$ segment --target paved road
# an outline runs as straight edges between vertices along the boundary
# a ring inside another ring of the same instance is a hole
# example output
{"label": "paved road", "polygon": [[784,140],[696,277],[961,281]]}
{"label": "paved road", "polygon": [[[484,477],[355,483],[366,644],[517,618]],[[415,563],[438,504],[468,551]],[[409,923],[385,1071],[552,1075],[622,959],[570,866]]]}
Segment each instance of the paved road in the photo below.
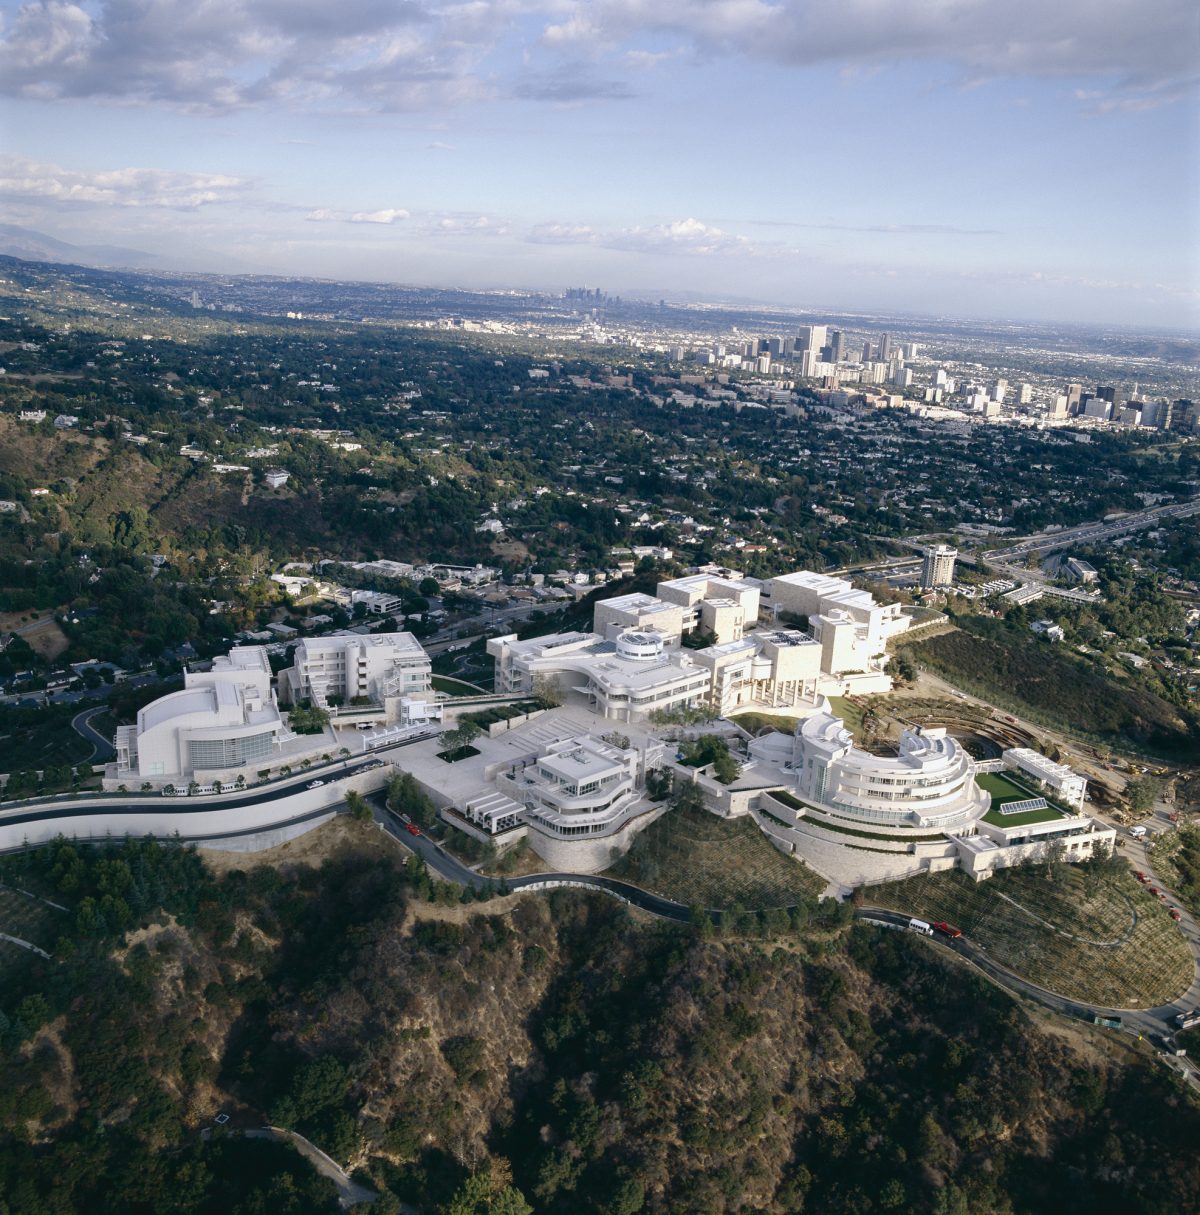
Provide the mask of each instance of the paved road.
{"label": "paved road", "polygon": [[[1200,1005],[1200,980],[1190,991],[1171,1004],[1149,1009],[1123,1010],[1073,1000],[1032,983],[993,961],[984,949],[962,936],[952,941],[937,938],[938,943],[970,961],[996,983],[1012,993],[1025,996],[1057,1012],[1087,1020],[1096,1015],[1120,1016],[1125,1026],[1136,1033],[1157,1040],[1172,1029],[1175,1014]],[[662,918],[684,923],[690,920],[690,908],[622,881],[597,875],[549,872],[508,879],[509,890],[538,889],[551,885],[571,885],[611,894]],[[383,798],[376,797],[377,820],[396,840],[424,859],[431,870],[444,880],[480,888],[489,881],[467,867],[426,836],[412,836],[392,815],[382,808]],[[860,919],[882,921],[905,929],[911,917],[893,911],[875,908],[862,908],[856,913]],[[1200,933],[1193,924],[1183,926],[1194,954],[1200,954]],[[713,922],[719,922],[720,912],[709,910]]]}
{"label": "paved road", "polygon": [[82,711],[71,720],[71,727],[94,747],[90,758],[90,762],[107,762],[116,758],[116,753],[111,741],[91,726],[91,719],[106,711],[107,705],[101,705]]}
{"label": "paved road", "polygon": [[313,1165],[317,1172],[333,1181],[338,1191],[340,1205],[345,1209],[360,1203],[371,1203],[379,1196],[376,1192],[354,1182],[336,1162],[319,1148],[297,1132],[275,1127],[250,1128],[242,1132],[245,1138],[269,1139],[290,1144]]}

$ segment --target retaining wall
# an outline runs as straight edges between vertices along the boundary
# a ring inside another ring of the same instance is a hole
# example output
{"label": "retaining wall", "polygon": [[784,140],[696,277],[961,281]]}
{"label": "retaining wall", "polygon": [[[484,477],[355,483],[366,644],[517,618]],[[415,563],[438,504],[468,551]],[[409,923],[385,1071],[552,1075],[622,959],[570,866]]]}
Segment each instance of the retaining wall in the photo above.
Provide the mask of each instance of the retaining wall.
{"label": "retaining wall", "polygon": [[[201,806],[191,799],[147,798],[131,804],[116,798],[55,806],[35,805],[6,809],[0,816],[0,852],[46,843],[60,836],[93,841],[150,835],[248,851],[262,850],[313,828],[333,816],[349,791],[370,792],[385,786],[390,770],[386,767],[353,774],[342,779],[330,778],[318,789],[300,787],[287,795],[268,801],[244,804],[245,793],[229,797],[240,804],[222,805],[218,799],[207,799]],[[15,821],[31,813],[45,814],[33,820]]]}
{"label": "retaining wall", "polygon": [[603,836],[563,839],[546,834],[531,826],[527,837],[530,847],[554,870],[589,874],[603,871],[630,848],[637,834],[668,810],[667,804],[663,803],[650,809],[627,822],[619,831]]}

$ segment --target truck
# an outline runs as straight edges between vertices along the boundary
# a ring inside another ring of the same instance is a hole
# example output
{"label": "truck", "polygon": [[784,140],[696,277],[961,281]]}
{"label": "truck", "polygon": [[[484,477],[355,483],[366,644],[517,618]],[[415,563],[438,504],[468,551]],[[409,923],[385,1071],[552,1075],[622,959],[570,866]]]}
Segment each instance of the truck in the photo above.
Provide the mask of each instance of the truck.
{"label": "truck", "polygon": [[1190,1011],[1178,1014],[1175,1018],[1175,1023],[1179,1029],[1188,1029],[1200,1024],[1200,1009],[1194,1009]]}
{"label": "truck", "polygon": [[933,928],[930,923],[914,917],[909,920],[908,927],[912,930],[926,936],[933,936],[934,932]]}
{"label": "truck", "polygon": [[945,922],[933,922],[932,927],[935,931],[945,936],[950,939],[957,939],[963,935],[959,929]]}

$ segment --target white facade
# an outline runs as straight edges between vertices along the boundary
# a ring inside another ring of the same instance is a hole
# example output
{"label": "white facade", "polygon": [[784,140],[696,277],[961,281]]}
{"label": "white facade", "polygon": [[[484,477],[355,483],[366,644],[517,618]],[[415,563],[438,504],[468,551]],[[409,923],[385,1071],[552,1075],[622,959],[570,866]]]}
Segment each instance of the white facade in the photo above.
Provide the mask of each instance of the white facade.
{"label": "white facade", "polygon": [[705,573],[699,573],[658,583],[657,592],[658,599],[680,606],[684,610],[683,631],[688,632],[697,629],[715,636],[717,644],[740,640],[746,628],[753,627],[758,617],[760,593],[759,584],[737,578],[728,578]]}
{"label": "white facade", "polygon": [[924,550],[920,584],[922,589],[929,589],[953,585],[955,564],[958,556],[958,550],[948,545],[941,544],[929,547]]}
{"label": "white facade", "polygon": [[593,631],[608,640],[614,640],[618,634],[628,629],[654,630],[663,636],[667,645],[678,646],[684,628],[684,613],[680,606],[643,593],[634,593],[598,601],[595,605],[593,617]]}
{"label": "white facade", "polygon": [[628,740],[585,735],[548,744],[536,757],[497,775],[497,789],[525,807],[523,818],[531,830],[564,840],[608,834],[621,827],[640,804],[640,791],[647,767],[655,766],[662,756],[663,745],[655,743],[647,750],[628,745]]}
{"label": "white facade", "polygon": [[667,649],[668,638],[651,631],[628,630],[609,641],[593,633],[568,633],[520,641],[513,634],[487,641],[487,652],[495,658],[495,688],[498,693],[534,695],[542,681],[555,685],[566,705],[582,705],[601,716],[616,721],[637,721],[653,711],[701,704],[708,696],[710,672],[695,663],[688,652]]}
{"label": "white facade", "polygon": [[281,739],[290,736],[281,717],[271,685],[272,675],[266,651],[261,647],[240,647],[214,660],[211,671],[185,673],[185,689],[159,698],[140,710],[136,726],[119,727],[116,736],[116,779],[165,785],[203,779],[206,772],[225,772],[256,765],[268,766],[276,754]]}
{"label": "white facade", "polygon": [[859,635],[859,645],[868,662],[874,664],[884,657],[888,639],[910,627],[910,617],[904,615],[900,604],[880,605],[869,592],[857,589],[847,580],[809,571],[801,571],[765,580],[761,588],[760,619],[773,622],[785,611],[811,618],[839,610],[855,622]]}
{"label": "white facade", "polygon": [[1069,804],[1077,808],[1082,808],[1086,795],[1087,780],[1068,766],[1054,761],[1030,748],[1011,748],[1003,751],[1003,759],[1007,766],[1025,773],[1059,795]]}
{"label": "white facade", "polygon": [[770,707],[791,707],[814,700],[821,674],[822,646],[814,638],[798,630],[777,629],[757,631],[741,640],[731,641],[693,652],[693,659],[712,673],[708,703],[723,716],[754,703]]}
{"label": "white facade", "polygon": [[429,657],[411,633],[400,632],[369,635],[347,634],[305,639],[296,647],[293,666],[279,674],[280,700],[288,705],[310,700],[315,707],[328,708],[332,700],[339,700],[343,706],[350,706],[355,699],[384,710],[389,718],[397,715],[400,700],[428,693],[431,687],[431,665]]}
{"label": "white facade", "polygon": [[898,756],[880,756],[854,747],[852,736],[840,719],[828,712],[819,712],[802,721],[796,730],[792,763],[799,796],[848,819],[879,825],[961,828],[981,817],[990,807],[990,796],[975,783],[973,761],[961,745],[941,728],[906,730],[901,734]]}

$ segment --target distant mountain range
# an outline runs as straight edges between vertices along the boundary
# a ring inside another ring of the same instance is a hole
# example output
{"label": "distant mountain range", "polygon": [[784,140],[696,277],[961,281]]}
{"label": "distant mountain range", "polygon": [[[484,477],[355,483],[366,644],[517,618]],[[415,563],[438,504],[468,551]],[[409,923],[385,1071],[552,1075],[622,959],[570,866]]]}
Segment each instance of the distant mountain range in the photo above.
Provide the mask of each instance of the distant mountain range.
{"label": "distant mountain range", "polygon": [[161,268],[161,258],[143,251],[108,245],[86,246],[75,245],[18,225],[0,223],[0,254],[33,261],[69,264],[99,268]]}

